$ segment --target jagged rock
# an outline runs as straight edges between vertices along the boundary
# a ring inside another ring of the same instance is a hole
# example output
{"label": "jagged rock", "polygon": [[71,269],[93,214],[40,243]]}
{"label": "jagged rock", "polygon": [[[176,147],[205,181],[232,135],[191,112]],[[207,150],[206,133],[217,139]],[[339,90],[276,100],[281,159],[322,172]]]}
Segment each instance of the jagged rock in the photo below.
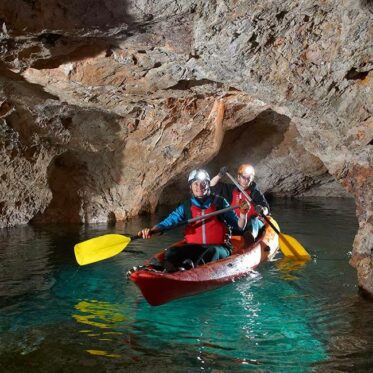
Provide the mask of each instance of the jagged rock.
{"label": "jagged rock", "polygon": [[371,292],[373,288],[371,263],[372,235],[372,165],[373,111],[372,6],[370,1],[270,1],[150,1],[105,1],[16,0],[0,3],[0,56],[0,100],[1,162],[0,223],[2,227],[29,222],[57,221],[90,222],[125,219],[144,211],[154,211],[159,199],[166,203],[178,198],[167,188],[193,167],[205,164],[213,173],[223,164],[233,168],[244,159],[255,164],[261,189],[277,195],[308,196],[350,196],[355,199],[359,228],[354,244],[352,263],[358,270],[359,285]]}

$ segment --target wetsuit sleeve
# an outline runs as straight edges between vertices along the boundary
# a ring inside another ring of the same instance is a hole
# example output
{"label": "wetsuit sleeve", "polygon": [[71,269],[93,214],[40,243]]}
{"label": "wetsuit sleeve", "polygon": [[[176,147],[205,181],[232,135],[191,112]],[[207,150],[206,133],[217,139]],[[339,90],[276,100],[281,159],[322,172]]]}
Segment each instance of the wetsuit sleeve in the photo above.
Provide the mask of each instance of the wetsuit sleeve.
{"label": "wetsuit sleeve", "polygon": [[183,204],[181,204],[174,209],[166,218],[156,225],[156,227],[160,230],[173,226],[181,222],[186,220],[186,218]]}
{"label": "wetsuit sleeve", "polygon": [[226,183],[219,182],[213,187],[211,187],[211,189],[212,193],[220,196],[224,198],[229,202],[233,201],[232,200],[232,195],[234,188],[234,186],[235,185]]}
{"label": "wetsuit sleeve", "polygon": [[267,207],[268,211],[270,210],[269,205],[265,197],[257,188],[253,188],[252,192],[251,193],[251,197],[255,204],[260,205],[264,207]]}

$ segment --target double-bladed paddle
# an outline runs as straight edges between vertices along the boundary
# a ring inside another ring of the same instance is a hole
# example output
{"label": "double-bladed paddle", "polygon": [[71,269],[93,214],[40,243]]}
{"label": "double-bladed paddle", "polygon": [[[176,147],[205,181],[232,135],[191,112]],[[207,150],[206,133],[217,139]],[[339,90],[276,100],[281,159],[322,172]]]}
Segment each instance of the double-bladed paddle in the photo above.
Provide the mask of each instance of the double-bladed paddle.
{"label": "double-bladed paddle", "polygon": [[[303,260],[307,260],[312,259],[310,255],[302,245],[293,237],[289,235],[281,233],[273,224],[268,217],[261,213],[257,211],[258,216],[259,215],[262,216],[271,227],[279,236],[279,242],[280,248],[284,256]],[[249,202],[253,203],[256,209],[257,210],[257,206],[249,195],[245,191],[237,181],[226,171],[225,173],[246,198]]]}
{"label": "double-bladed paddle", "polygon": [[[102,236],[96,237],[79,243],[74,246],[74,251],[76,259],[79,265],[85,265],[89,264],[110,258],[122,252],[128,245],[132,241],[142,237],[137,235],[130,236],[126,236],[118,234],[107,234]],[[225,208],[203,215],[183,221],[172,226],[152,233],[161,233],[179,227],[179,226],[196,222],[221,214],[239,207],[238,205],[236,206],[232,206]]]}

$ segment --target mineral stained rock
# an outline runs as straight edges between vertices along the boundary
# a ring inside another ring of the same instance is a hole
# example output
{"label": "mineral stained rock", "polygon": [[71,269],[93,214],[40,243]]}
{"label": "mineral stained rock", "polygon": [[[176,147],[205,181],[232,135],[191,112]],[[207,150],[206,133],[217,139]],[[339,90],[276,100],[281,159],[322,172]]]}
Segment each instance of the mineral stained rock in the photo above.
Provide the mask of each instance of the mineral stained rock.
{"label": "mineral stained rock", "polygon": [[359,230],[355,239],[351,263],[357,268],[360,286],[373,294],[372,150],[373,138],[373,50],[373,7],[371,1],[328,0],[303,2],[288,0],[277,2],[270,0],[171,1],[14,0],[0,2],[0,173],[0,227],[32,222],[97,222],[126,219],[141,212],[152,212],[160,201],[166,203],[175,200],[177,180],[192,168],[203,165],[214,173],[222,164],[233,168],[242,161],[252,162],[256,166],[260,186],[265,192],[283,196],[332,196],[355,198]]}

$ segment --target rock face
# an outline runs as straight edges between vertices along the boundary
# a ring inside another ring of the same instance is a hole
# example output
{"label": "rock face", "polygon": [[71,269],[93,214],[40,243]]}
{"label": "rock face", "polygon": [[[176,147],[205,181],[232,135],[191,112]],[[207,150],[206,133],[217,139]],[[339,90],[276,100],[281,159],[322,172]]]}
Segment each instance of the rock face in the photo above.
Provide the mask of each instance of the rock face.
{"label": "rock face", "polygon": [[357,269],[360,286],[373,294],[372,142],[373,134],[373,103],[372,2],[341,0],[299,2],[288,0],[282,2],[225,0],[211,2],[190,0],[174,2],[159,1],[15,0],[0,3],[0,129],[1,133],[0,154],[0,227],[32,222],[94,222],[125,219],[139,213],[153,211],[159,201],[167,203],[177,198],[174,185],[193,167],[204,165],[213,173],[223,165],[233,168],[243,161],[250,161],[256,166],[259,184],[263,190],[276,195],[307,196],[348,196],[355,199],[359,228],[354,244],[352,263]]}

